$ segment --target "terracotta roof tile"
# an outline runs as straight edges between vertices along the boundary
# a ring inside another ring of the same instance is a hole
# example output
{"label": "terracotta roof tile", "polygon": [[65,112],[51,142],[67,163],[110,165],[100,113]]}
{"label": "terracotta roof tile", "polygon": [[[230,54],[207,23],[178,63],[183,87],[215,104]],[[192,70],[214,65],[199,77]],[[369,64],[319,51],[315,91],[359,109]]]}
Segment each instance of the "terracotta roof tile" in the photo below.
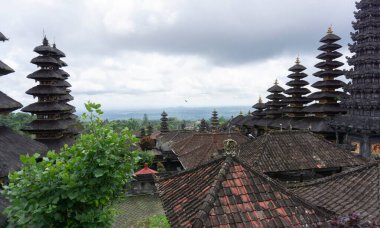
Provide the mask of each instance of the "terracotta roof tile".
{"label": "terracotta roof tile", "polygon": [[[222,226],[229,227],[261,227],[308,226],[322,222],[325,222],[327,217],[332,216],[328,212],[321,210],[306,202],[287,190],[277,182],[264,175],[257,171],[250,168],[238,159],[231,157],[222,157],[211,161],[196,168],[187,170],[171,177],[156,180],[160,196],[167,216],[172,227],[218,227]],[[186,197],[186,201],[182,200]]]}

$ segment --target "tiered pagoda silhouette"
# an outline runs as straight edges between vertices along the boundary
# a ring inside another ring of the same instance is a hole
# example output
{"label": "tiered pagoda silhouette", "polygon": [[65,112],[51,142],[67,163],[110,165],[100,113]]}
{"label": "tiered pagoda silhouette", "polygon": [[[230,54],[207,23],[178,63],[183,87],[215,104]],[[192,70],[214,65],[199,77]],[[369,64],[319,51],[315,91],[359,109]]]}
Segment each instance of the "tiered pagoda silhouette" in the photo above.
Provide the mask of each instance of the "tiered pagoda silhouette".
{"label": "tiered pagoda silhouette", "polygon": [[68,88],[71,86],[66,80],[70,75],[60,68],[68,65],[60,59],[66,55],[54,45],[52,47],[45,36],[42,45],[36,47],[34,51],[40,55],[30,61],[40,68],[26,78],[33,79],[40,84],[26,91],[26,93],[38,98],[37,102],[30,104],[22,109],[23,112],[28,112],[36,116],[36,119],[22,128],[23,131],[33,134],[36,140],[45,144],[51,149],[58,151],[66,144],[71,145],[75,139],[75,135],[79,133],[76,124],[75,115],[73,115],[75,108],[66,103],[73,99]]}

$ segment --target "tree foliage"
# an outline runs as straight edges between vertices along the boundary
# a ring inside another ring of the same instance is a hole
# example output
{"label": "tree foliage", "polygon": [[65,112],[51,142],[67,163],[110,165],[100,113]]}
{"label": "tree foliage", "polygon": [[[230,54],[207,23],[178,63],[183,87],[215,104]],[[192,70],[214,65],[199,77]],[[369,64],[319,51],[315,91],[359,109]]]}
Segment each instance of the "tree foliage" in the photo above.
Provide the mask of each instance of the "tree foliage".
{"label": "tree foliage", "polygon": [[137,158],[137,152],[131,150],[136,147],[137,140],[128,129],[121,130],[118,135],[109,125],[105,125],[99,117],[102,113],[100,105],[88,102],[85,106],[89,114],[83,114],[83,119],[87,122],[88,133],[82,135],[72,147],[65,146],[59,154],[49,151],[46,157],[37,163],[38,154],[31,156],[21,156],[23,165],[20,171],[14,172],[9,175],[10,181],[9,185],[4,187],[3,193],[10,202],[10,206],[4,211],[8,216],[10,223],[18,227],[108,227],[112,222],[113,214],[110,206],[112,201],[123,192],[123,188],[132,175]]}
{"label": "tree foliage", "polygon": [[151,151],[139,151],[138,154],[139,159],[137,165],[137,169],[141,169],[144,168],[144,164],[146,163],[149,165],[147,166],[152,166],[155,156],[153,152]]}
{"label": "tree foliage", "polygon": [[11,113],[7,115],[0,115],[0,126],[3,125],[7,126],[20,133],[23,133],[20,131],[21,127],[35,119],[32,115],[24,113]]}

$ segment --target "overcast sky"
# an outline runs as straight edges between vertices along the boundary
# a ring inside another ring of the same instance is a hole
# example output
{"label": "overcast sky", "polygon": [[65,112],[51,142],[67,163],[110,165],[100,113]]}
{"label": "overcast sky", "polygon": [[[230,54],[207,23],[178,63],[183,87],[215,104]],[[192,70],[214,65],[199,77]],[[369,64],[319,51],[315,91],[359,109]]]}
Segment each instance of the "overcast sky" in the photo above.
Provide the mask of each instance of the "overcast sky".
{"label": "overcast sky", "polygon": [[308,79],[311,83],[317,79],[311,75],[318,70],[313,67],[317,62],[319,39],[326,34],[327,28],[332,25],[336,34],[342,37],[340,43],[343,47],[341,52],[348,56],[347,44],[350,40],[351,24],[355,7],[354,0],[179,0],[171,1],[149,0],[0,0],[0,31],[11,40],[0,44],[0,58],[17,72],[1,78],[1,90],[20,102],[25,106],[33,102],[33,98],[24,92],[36,84],[25,76],[38,69],[29,61],[37,55],[32,49],[42,43],[43,30],[51,43],[55,41],[58,48],[65,52],[67,57],[63,60],[70,65],[64,69],[72,76],[68,79],[72,86],[72,94],[76,99],[71,103],[81,110],[85,101],[89,100],[101,103],[105,109],[126,109],[139,107],[208,106],[252,105],[257,102],[259,96],[268,96],[266,89],[271,86],[276,78],[284,88],[287,81],[288,69],[293,65],[298,54],[303,65],[307,67]]}

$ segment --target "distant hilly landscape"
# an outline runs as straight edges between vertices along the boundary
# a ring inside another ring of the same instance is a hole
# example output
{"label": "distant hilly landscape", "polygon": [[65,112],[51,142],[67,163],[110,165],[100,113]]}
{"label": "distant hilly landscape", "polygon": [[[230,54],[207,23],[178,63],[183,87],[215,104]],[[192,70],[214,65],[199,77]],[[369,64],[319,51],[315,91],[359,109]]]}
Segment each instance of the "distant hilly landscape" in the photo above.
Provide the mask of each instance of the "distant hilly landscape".
{"label": "distant hilly landscape", "polygon": [[[159,108],[149,109],[150,108],[142,109],[110,110],[104,110],[103,119],[114,120],[123,120],[131,118],[138,119],[143,119],[144,114],[147,114],[150,120],[157,120],[161,118],[161,114],[164,109],[168,116],[169,117],[175,117],[182,120],[198,120],[203,118],[207,119],[211,118],[211,115],[214,108],[212,107],[168,107],[170,108],[157,109]],[[233,106],[227,107],[219,107],[215,108],[219,115],[219,117],[224,116],[227,120],[233,116],[239,115],[240,111],[246,114],[249,110],[253,110],[248,106]]]}

